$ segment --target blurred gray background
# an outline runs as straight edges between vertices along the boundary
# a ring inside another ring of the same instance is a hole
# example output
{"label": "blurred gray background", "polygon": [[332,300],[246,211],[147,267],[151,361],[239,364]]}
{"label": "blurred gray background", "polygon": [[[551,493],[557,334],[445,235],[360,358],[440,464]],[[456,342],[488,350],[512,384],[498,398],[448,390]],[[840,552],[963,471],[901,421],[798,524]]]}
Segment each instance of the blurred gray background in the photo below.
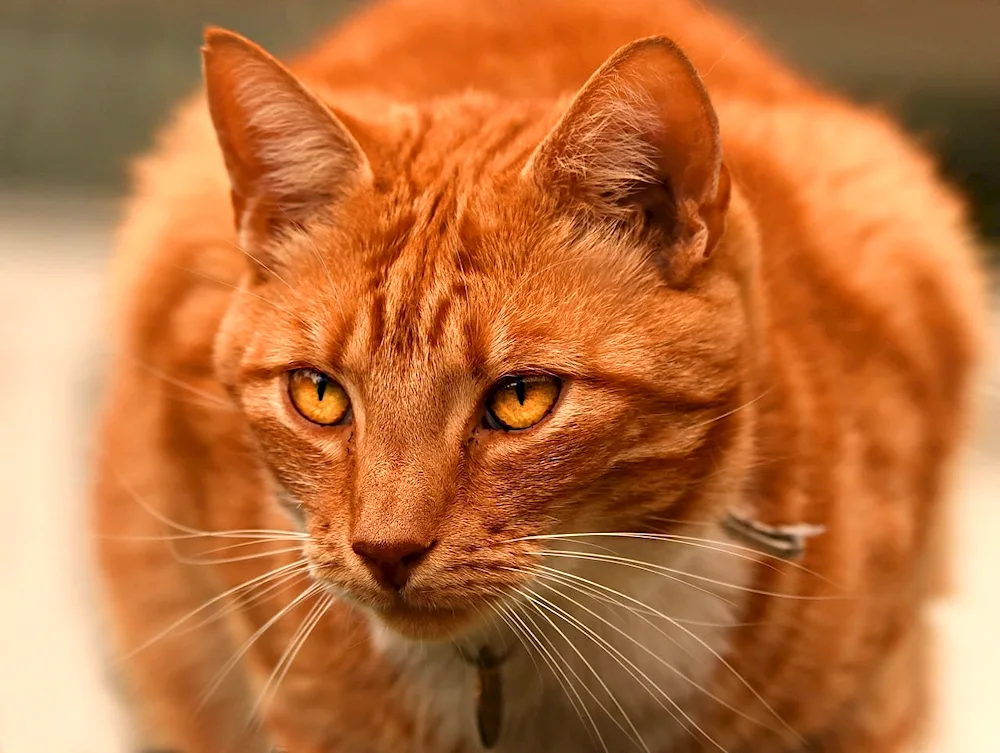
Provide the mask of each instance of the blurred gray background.
{"label": "blurred gray background", "polygon": [[[6,493],[0,504],[0,753],[127,753],[136,742],[111,686],[101,647],[102,630],[91,580],[84,504],[94,399],[104,355],[103,270],[130,157],[146,148],[174,102],[198,85],[200,32],[206,23],[232,27],[280,54],[295,50],[359,2],[328,0],[0,0],[0,358],[0,465]],[[977,229],[993,249],[1000,241],[1000,0],[718,0],[777,52],[831,86],[896,114],[915,136],[940,155],[944,172],[971,200]],[[1000,631],[1000,549],[994,542],[1000,526],[1000,372],[994,352],[980,392],[975,440],[956,477],[956,590],[933,614],[941,633],[940,717],[930,749],[942,753],[995,753],[999,748],[993,723],[1000,711],[1000,653],[994,646]],[[994,316],[994,341],[1000,345],[1000,317]]]}
{"label": "blurred gray background", "polygon": [[[0,7],[0,184],[44,190],[53,184],[115,193],[121,189],[128,157],[144,147],[174,101],[198,83],[200,30],[207,22],[232,27],[280,54],[299,46],[359,2],[338,0],[3,0]],[[1000,235],[1000,32],[1000,2],[992,0],[720,0],[713,5],[731,11],[781,54],[835,87],[895,112],[918,136],[941,154],[947,174],[973,198],[980,227],[991,236]]]}

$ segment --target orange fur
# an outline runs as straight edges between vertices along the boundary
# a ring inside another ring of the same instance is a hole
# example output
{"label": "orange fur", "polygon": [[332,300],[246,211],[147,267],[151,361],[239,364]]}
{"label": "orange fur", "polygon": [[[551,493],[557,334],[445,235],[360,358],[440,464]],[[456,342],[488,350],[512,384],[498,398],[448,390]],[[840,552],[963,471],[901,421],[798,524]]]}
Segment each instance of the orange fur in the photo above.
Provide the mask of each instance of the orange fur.
{"label": "orange fur", "polygon": [[[504,667],[507,707],[501,751],[610,749],[901,752],[919,731],[928,692],[922,610],[932,593],[948,465],[960,438],[983,319],[981,281],[960,201],[937,180],[932,163],[881,114],[860,110],[791,73],[725,21],[687,0],[500,0],[387,0],[361,12],[287,69],[235,34],[208,32],[204,57],[208,95],[185,105],[140,169],[115,261],[114,359],[102,428],[94,505],[109,611],[142,719],[178,752],[473,751],[472,673],[455,650],[499,641],[513,654]],[[563,387],[552,413],[524,433],[497,432],[482,425],[485,394],[505,374],[554,374]],[[801,563],[783,563],[731,546],[718,524],[735,507],[771,524],[821,523]],[[350,423],[322,428],[298,416],[287,395],[287,373],[308,366],[341,381],[353,402]],[[387,552],[422,551],[400,592],[380,584],[358,543]],[[304,555],[309,568],[238,587]],[[285,669],[284,653],[306,623],[314,626]],[[672,538],[580,537],[619,531]],[[532,650],[511,638],[529,631],[540,640]]]}

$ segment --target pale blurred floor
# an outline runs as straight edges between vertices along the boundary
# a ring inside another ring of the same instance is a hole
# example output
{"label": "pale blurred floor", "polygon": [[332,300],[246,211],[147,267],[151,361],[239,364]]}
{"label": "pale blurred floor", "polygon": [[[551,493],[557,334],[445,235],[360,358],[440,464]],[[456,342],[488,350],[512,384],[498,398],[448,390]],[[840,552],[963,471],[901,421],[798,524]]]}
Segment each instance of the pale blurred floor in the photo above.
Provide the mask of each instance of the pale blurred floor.
{"label": "pale blurred floor", "polygon": [[[93,611],[95,599],[88,563],[82,502],[85,491],[93,388],[101,363],[103,266],[113,214],[110,204],[62,197],[26,198],[0,194],[0,414],[0,468],[9,490],[0,506],[0,745],[1,753],[120,753],[128,748],[119,710],[106,683],[106,673],[97,647],[100,627]],[[1000,718],[1000,586],[994,579],[1000,575],[1000,370],[995,359],[980,413],[978,440],[968,454],[959,477],[955,552],[959,553],[956,594],[935,609],[935,619],[942,628],[942,716],[931,750],[935,753],[996,753],[1000,748],[993,724]],[[996,342],[1000,345],[1000,317],[996,318]]]}

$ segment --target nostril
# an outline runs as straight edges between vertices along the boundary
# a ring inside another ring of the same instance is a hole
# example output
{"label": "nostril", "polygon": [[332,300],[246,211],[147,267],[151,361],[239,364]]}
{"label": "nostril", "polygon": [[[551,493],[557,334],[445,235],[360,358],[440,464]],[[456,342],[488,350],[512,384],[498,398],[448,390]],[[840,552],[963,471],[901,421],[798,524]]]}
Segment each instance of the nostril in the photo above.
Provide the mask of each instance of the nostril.
{"label": "nostril", "polygon": [[354,552],[363,558],[374,561],[397,564],[401,563],[414,564],[425,556],[436,543],[436,541],[426,543],[406,540],[402,541],[372,541],[359,540],[352,543],[352,548]]}
{"label": "nostril", "polygon": [[417,551],[412,552],[403,556],[401,560],[401,564],[411,567],[415,566],[424,559],[436,543],[437,542],[432,542],[431,544]]}
{"label": "nostril", "polygon": [[402,589],[412,572],[436,544],[434,540],[429,542],[409,540],[390,541],[386,540],[367,541],[362,539],[352,542],[352,549],[359,557],[382,585],[397,590]]}

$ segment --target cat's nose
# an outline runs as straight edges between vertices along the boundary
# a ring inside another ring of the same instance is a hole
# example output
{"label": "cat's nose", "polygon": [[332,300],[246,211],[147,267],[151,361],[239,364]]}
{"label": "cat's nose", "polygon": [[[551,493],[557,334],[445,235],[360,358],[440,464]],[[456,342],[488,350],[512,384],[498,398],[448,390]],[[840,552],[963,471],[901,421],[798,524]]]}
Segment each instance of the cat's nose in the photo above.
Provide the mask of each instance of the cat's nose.
{"label": "cat's nose", "polygon": [[373,541],[359,539],[352,542],[352,548],[382,586],[389,589],[400,590],[404,587],[412,572],[426,556],[437,542],[433,540],[429,542],[402,539],[394,541],[379,540]]}

